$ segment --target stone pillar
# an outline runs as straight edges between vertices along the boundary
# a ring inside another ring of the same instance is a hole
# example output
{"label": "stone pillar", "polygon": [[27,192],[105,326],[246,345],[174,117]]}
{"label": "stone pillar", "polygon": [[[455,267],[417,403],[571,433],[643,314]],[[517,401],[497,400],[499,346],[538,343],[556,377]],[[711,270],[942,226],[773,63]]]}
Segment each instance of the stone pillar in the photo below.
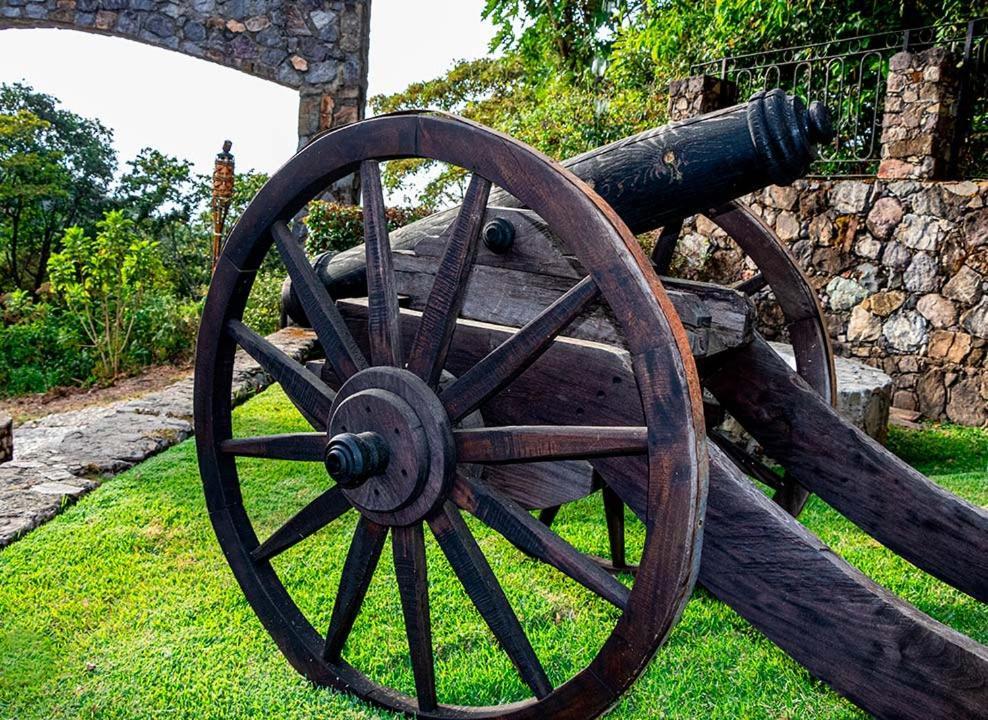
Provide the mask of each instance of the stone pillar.
{"label": "stone pillar", "polygon": [[669,86],[668,113],[670,122],[680,121],[729,106],[737,100],[737,86],[728,80],[706,75],[701,75],[670,81]]}
{"label": "stone pillar", "polygon": [[[304,147],[319,133],[360,120],[364,117],[367,88],[370,18],[371,7],[370,0],[345,0],[331,4],[338,8],[333,18],[338,24],[338,46],[337,51],[343,61],[336,63],[322,63],[320,67],[331,70],[330,76],[313,76],[307,60],[299,54],[290,58],[294,68],[303,74],[308,84],[301,86],[298,121],[298,149]],[[327,199],[353,204],[359,202],[359,188],[356,176],[336,182],[326,195]]]}
{"label": "stone pillar", "polygon": [[959,86],[959,80],[955,62],[947,49],[936,47],[917,53],[905,51],[894,55],[890,60],[883,119],[881,164],[878,173],[879,177],[893,179],[939,179],[945,177],[951,163],[951,146],[957,123]]}
{"label": "stone pillar", "polygon": [[12,418],[4,414],[0,413],[0,463],[8,462],[13,459],[13,435]]}

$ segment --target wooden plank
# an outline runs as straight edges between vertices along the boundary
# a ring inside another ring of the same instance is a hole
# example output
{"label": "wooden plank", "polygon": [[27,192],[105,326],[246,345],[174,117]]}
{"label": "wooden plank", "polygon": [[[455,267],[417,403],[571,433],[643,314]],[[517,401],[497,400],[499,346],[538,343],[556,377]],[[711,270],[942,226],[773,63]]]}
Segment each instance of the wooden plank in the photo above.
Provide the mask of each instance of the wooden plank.
{"label": "wooden plank", "polygon": [[843,419],[760,338],[752,343],[724,357],[722,362],[705,367],[705,383],[721,403],[795,480],[815,493],[881,543],[924,570],[983,602],[988,602],[988,512],[944,490]]}

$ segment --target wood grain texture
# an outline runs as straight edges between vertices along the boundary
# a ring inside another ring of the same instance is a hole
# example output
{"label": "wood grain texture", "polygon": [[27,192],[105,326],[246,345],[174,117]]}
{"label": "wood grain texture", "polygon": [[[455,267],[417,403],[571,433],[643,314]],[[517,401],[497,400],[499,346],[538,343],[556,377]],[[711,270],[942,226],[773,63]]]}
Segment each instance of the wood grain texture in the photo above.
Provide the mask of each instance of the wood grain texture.
{"label": "wood grain texture", "polygon": [[316,276],[303,248],[282,220],[272,224],[271,232],[279,252],[293,282],[293,289],[301,303],[327,358],[342,377],[348,377],[367,366],[366,360],[356,346],[326,289]]}
{"label": "wood grain texture", "polygon": [[220,442],[220,451],[236,456],[312,462],[323,462],[329,438],[325,433],[289,433],[274,435],[231,439]]}
{"label": "wood grain texture", "polygon": [[449,232],[448,243],[437,269],[430,292],[425,304],[420,325],[410,350],[408,369],[434,387],[438,384],[454,329],[466,294],[467,280],[475,257],[491,185],[490,181],[478,175],[473,175],[464,196],[464,201]]}
{"label": "wood grain texture", "polygon": [[388,531],[386,526],[378,525],[361,516],[358,521],[343,569],[326,637],[323,655],[324,659],[340,660],[343,648],[356,620],[379,560]]}
{"label": "wood grain texture", "polygon": [[379,165],[374,159],[362,162],[360,172],[363,201],[363,217],[367,270],[367,288],[369,304],[369,338],[371,362],[376,365],[403,366],[400,330],[398,326],[398,299],[392,257],[392,252],[388,233],[385,201],[381,183]]}
{"label": "wood grain texture", "polygon": [[647,428],[643,427],[572,426],[555,425],[534,426],[513,426],[455,430],[454,435],[459,461],[471,463],[504,463],[582,459],[647,453],[648,446]]}
{"label": "wood grain texture", "polygon": [[426,558],[422,523],[395,527],[392,531],[392,542],[395,572],[400,595],[415,684],[418,707],[422,712],[436,710],[437,704],[434,657],[432,640]]}
{"label": "wood grain texture", "polygon": [[929,573],[984,602],[988,602],[988,513],[937,486],[842,418],[762,340],[758,339],[705,371],[705,383],[725,408],[751,432],[768,454],[796,479],[882,544]]}
{"label": "wood grain texture", "polygon": [[454,484],[452,499],[461,508],[471,513],[528,555],[555,567],[574,580],[622,610],[627,606],[629,589],[598,567],[596,563],[557,535],[523,508],[480,481],[473,481],[461,474]]}
{"label": "wood grain texture", "polygon": [[293,516],[266,540],[250,553],[254,559],[260,561],[270,559],[302,541],[328,525],[352,508],[340,487],[334,486],[319,495]]}
{"label": "wood grain texture", "polygon": [[323,430],[328,419],[336,395],[301,364],[292,358],[238,320],[231,320],[226,323],[227,333],[253,358],[265,369],[282,388],[291,401],[315,429]]}

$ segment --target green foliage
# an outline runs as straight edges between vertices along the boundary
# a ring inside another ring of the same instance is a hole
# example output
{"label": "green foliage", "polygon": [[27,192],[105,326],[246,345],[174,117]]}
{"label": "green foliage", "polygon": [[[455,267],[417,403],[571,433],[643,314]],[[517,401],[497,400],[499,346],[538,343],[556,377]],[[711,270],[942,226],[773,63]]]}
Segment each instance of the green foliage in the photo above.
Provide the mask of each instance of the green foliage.
{"label": "green foliage", "polygon": [[6,317],[16,317],[17,323],[0,325],[0,395],[6,396],[45,391],[56,386],[72,384],[86,384],[94,368],[94,358],[85,346],[86,340],[76,319],[60,309],[45,303],[35,303],[23,295],[18,298],[8,296],[5,303]]}
{"label": "green foliage", "polygon": [[64,251],[53,254],[49,262],[51,289],[79,322],[96,355],[96,376],[102,380],[111,380],[121,372],[124,359],[131,345],[133,328],[145,297],[158,286],[163,270],[154,242],[136,232],[135,223],[119,211],[110,211],[97,225],[97,233],[92,237],[79,227],[70,227],[63,238]]}
{"label": "green foliage", "polygon": [[[314,256],[328,251],[341,252],[364,242],[363,217],[363,209],[359,206],[345,205],[316,199],[308,205],[304,223],[307,229],[306,248],[309,255]],[[392,231],[404,225],[426,216],[431,212],[425,207],[411,209],[407,208],[386,208],[388,230]]]}
{"label": "green foliage", "polygon": [[262,269],[256,276],[243,316],[243,321],[254,330],[262,334],[268,334],[278,329],[281,324],[281,310],[280,305],[281,289],[287,273],[283,270]]}
{"label": "green foliage", "polygon": [[106,207],[108,188],[117,162],[111,145],[112,133],[96,120],[86,119],[58,107],[57,99],[20,84],[1,84],[0,89],[0,292],[21,288],[36,293],[43,284],[48,258],[55,251],[66,227],[74,224],[90,229]]}

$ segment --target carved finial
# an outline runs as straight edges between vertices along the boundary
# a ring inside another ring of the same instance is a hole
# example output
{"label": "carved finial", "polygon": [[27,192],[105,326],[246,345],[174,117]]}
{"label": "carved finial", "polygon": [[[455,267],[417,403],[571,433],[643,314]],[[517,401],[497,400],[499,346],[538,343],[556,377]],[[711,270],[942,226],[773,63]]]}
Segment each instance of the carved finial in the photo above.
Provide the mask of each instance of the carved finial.
{"label": "carved finial", "polygon": [[231,160],[233,157],[232,153],[230,152],[232,147],[232,141],[228,140],[225,140],[222,147],[222,152],[217,154],[217,159],[224,160]]}

